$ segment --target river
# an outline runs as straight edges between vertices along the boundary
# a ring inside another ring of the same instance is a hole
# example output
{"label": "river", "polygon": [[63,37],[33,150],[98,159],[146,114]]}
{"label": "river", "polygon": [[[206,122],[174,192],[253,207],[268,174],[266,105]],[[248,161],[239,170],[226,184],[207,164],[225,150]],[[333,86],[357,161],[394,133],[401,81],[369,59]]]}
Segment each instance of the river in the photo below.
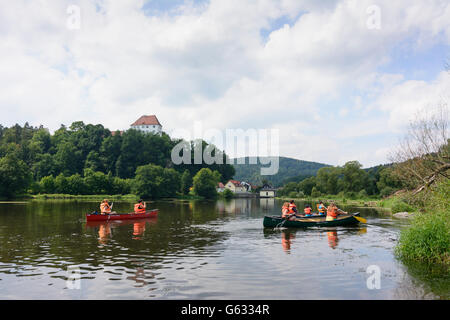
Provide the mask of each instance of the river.
{"label": "river", "polygon": [[[192,201],[172,200],[148,202],[148,207],[160,209],[158,217],[145,220],[102,223],[86,223],[84,214],[98,209],[98,203],[82,201],[32,201],[0,203],[0,299],[449,299],[449,275],[436,273],[432,266],[405,266],[393,256],[400,229],[408,225],[408,221],[394,218],[375,209],[344,207],[349,212],[360,212],[368,224],[350,227],[272,230],[262,228],[263,215],[280,214],[281,201],[273,199],[233,199],[228,201]],[[129,212],[133,203],[116,202],[113,209],[119,212]]]}

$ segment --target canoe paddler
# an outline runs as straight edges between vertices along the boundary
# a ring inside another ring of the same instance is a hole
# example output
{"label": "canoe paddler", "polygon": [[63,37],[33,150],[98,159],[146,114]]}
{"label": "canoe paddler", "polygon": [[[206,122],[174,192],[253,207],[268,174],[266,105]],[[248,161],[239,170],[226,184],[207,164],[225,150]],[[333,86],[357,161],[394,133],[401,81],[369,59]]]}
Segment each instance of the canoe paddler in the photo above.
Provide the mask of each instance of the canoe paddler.
{"label": "canoe paddler", "polygon": [[112,207],[109,205],[108,200],[109,199],[105,199],[101,202],[100,206],[100,210],[102,215],[109,214],[113,213],[112,212]]}
{"label": "canoe paddler", "polygon": [[140,199],[137,204],[134,205],[134,212],[137,213],[145,213],[146,211],[146,203],[141,199]]}
{"label": "canoe paddler", "polygon": [[327,211],[327,209],[323,203],[321,200],[317,206],[317,210],[318,208],[319,215],[325,215]]}
{"label": "canoe paddler", "polygon": [[348,213],[338,208],[334,202],[333,202],[328,206],[327,211],[326,221],[331,221],[337,219],[338,215],[342,214],[346,214]]}
{"label": "canoe paddler", "polygon": [[282,217],[285,218],[289,216],[289,204],[288,202],[284,202],[282,208]]}
{"label": "canoe paddler", "polygon": [[310,205],[306,205],[304,209],[305,218],[306,217],[310,217],[312,214],[312,209]]}
{"label": "canoe paddler", "polygon": [[294,202],[294,200],[291,200],[289,204],[289,214],[291,214],[296,215],[298,211],[297,212],[297,208]]}

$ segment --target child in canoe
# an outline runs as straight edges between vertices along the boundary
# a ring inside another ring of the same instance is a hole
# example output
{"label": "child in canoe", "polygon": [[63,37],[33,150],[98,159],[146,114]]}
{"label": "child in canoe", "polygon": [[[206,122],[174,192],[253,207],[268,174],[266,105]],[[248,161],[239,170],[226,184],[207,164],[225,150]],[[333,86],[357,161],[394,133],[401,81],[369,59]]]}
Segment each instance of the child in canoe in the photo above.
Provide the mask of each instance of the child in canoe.
{"label": "child in canoe", "polygon": [[112,206],[109,205],[108,200],[109,199],[104,199],[100,205],[100,210],[102,215],[108,214],[112,214],[116,212],[112,212]]}
{"label": "child in canoe", "polygon": [[282,207],[282,218],[290,219],[295,218],[295,213],[292,209],[292,207],[290,207],[290,203],[289,202],[285,202]]}
{"label": "child in canoe", "polygon": [[312,214],[312,209],[310,205],[306,205],[304,209],[305,217],[310,217]]}

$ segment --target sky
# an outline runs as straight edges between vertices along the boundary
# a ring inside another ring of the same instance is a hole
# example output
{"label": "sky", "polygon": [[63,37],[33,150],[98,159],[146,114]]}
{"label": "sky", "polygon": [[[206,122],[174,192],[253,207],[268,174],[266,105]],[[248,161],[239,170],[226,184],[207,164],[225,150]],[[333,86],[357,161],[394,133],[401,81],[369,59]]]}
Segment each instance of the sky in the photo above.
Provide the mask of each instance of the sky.
{"label": "sky", "polygon": [[204,130],[213,129],[223,132],[228,129],[279,130],[279,155],[305,160],[337,165],[356,159],[366,167],[389,162],[389,153],[395,146],[418,111],[447,102],[450,90],[450,73],[445,70],[445,64],[450,57],[450,2],[446,0],[413,1],[401,0],[316,1],[300,0],[212,0],[193,1],[175,0],[128,1],[106,0],[47,0],[0,0],[0,124],[4,126],[28,123],[34,126],[42,125],[52,131],[76,121],[103,125],[112,130],[125,130],[141,115],[156,114],[165,132],[176,134],[181,129],[194,132],[195,123],[200,122]]}

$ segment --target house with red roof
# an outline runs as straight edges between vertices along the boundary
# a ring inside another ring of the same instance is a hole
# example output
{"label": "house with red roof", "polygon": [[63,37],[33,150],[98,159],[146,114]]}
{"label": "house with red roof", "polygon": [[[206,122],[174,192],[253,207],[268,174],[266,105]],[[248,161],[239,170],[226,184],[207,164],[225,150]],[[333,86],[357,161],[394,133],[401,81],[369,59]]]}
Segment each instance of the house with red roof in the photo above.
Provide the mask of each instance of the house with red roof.
{"label": "house with red roof", "polygon": [[132,124],[131,123],[131,128],[134,129],[142,131],[146,133],[150,133],[157,134],[161,135],[162,131],[162,126],[159,121],[155,115],[143,115]]}
{"label": "house with red roof", "polygon": [[245,183],[235,180],[230,180],[225,184],[225,188],[230,190],[234,193],[245,193],[249,192],[248,188],[247,183],[243,182]]}

